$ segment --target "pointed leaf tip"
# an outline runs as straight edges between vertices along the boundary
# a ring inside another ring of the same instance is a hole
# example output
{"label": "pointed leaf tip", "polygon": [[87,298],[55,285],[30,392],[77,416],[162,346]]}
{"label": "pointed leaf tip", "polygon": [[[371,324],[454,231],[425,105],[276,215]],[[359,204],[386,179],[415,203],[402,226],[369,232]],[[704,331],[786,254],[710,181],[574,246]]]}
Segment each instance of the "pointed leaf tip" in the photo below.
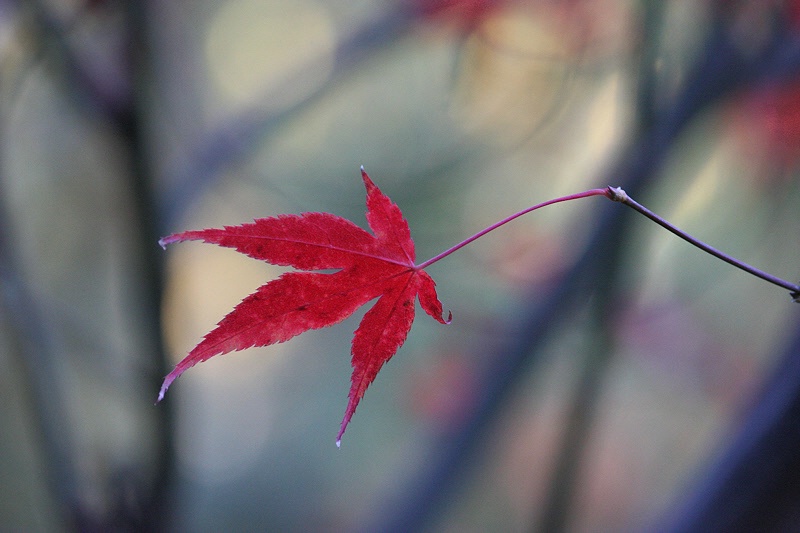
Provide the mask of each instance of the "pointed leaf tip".
{"label": "pointed leaf tip", "polygon": [[166,250],[167,245],[180,241],[183,234],[173,234],[166,236],[159,239],[158,243],[162,248]]}
{"label": "pointed leaf tip", "polygon": [[174,381],[185,369],[179,365],[171,372],[166,376],[162,383],[158,396],[156,403],[162,401],[167,391],[170,386]]}
{"label": "pointed leaf tip", "polygon": [[158,403],[162,401],[169,386],[169,384],[164,383],[166,384],[163,384],[160,390],[157,398],[156,403]]}
{"label": "pointed leaf tip", "polygon": [[337,448],[341,446],[341,441],[344,433],[352,415],[353,414],[346,414],[344,419],[343,419],[341,424],[340,429],[336,437],[336,442]]}

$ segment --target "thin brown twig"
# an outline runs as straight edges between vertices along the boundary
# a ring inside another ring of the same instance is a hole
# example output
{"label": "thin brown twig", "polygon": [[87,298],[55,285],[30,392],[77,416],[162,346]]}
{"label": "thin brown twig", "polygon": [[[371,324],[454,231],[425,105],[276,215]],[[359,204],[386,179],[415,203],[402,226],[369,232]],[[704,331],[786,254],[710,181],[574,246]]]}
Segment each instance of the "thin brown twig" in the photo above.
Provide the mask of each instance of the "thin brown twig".
{"label": "thin brown twig", "polygon": [[632,208],[671,232],[689,243],[710,254],[742,270],[773,284],[788,290],[794,302],[800,303],[800,285],[779,278],[741,261],[695,238],[648,209],[629,197],[623,189],[609,186],[607,196],[613,201],[622,203]]}

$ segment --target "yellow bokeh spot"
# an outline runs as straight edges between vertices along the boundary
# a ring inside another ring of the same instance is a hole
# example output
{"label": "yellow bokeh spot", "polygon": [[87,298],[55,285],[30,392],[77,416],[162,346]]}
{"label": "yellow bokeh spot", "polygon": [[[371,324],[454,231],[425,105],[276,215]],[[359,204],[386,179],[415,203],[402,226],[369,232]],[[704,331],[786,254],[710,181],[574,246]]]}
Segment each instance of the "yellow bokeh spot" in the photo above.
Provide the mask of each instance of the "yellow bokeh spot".
{"label": "yellow bokeh spot", "polygon": [[206,54],[210,76],[222,105],[234,107],[247,107],[257,103],[265,107],[281,107],[290,105],[308,95],[327,78],[331,70],[335,44],[335,32],[327,12],[322,4],[308,0],[285,2],[257,0],[235,0],[224,4],[212,19],[206,38]]}

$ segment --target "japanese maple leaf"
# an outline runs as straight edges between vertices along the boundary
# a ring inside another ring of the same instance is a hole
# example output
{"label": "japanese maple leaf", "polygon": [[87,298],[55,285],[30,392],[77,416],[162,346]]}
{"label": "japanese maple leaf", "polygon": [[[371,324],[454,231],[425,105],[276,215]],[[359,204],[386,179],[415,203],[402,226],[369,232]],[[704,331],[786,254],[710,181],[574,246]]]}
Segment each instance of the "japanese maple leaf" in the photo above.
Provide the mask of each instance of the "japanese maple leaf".
{"label": "japanese maple leaf", "polygon": [[404,342],[414,320],[416,298],[427,313],[441,323],[447,323],[431,277],[415,264],[415,251],[408,225],[398,206],[380,191],[362,168],[362,176],[366,189],[367,220],[373,235],[348,220],[332,214],[315,212],[258,219],[252,223],[215,229],[181,232],[159,240],[161,246],[187,240],[199,240],[235,249],[241,253],[277,265],[292,266],[303,271],[340,269],[333,273],[289,272],[262,286],[236,306],[165,378],[158,397],[160,402],[171,383],[187,369],[214,356],[237,350],[283,342],[308,330],[330,326],[342,321],[366,303],[376,298],[377,302],[364,316],[353,337],[351,350],[353,371],[348,403],[337,438],[337,446],[363,395],[382,367],[397,351]]}

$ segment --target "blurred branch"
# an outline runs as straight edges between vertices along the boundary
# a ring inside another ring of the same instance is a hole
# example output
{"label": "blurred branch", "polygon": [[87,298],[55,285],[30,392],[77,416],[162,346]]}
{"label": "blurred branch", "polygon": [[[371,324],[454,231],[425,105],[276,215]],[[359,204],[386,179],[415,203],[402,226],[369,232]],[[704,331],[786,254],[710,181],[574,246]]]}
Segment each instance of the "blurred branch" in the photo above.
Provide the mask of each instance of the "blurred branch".
{"label": "blurred branch", "polygon": [[[40,0],[27,0],[21,3],[34,19],[33,31],[38,50],[46,59],[50,56],[48,65],[57,72],[69,89],[68,94],[81,108],[97,113],[113,125],[119,124],[130,100],[130,93],[114,95],[106,91],[81,60],[70,45],[66,28],[53,17],[50,9]],[[81,16],[87,16],[87,6],[73,20],[78,21]]]}
{"label": "blurred branch", "polygon": [[[554,533],[568,529],[575,489],[583,463],[585,450],[589,441],[596,408],[614,353],[609,318],[613,318],[617,294],[595,294],[591,312],[591,339],[589,347],[581,363],[580,377],[572,394],[566,417],[564,430],[559,443],[556,447],[558,451],[554,472],[548,486],[542,509],[542,516],[538,521],[537,531],[545,533]],[[609,272],[609,280],[617,278],[619,262],[607,260],[606,264],[616,272]],[[611,253],[618,253],[624,250],[624,246],[617,246],[618,250]]]}
{"label": "blurred branch", "polygon": [[620,216],[609,224],[614,227],[611,231],[614,236],[597,259],[596,271],[593,276],[592,299],[590,313],[590,337],[589,346],[581,363],[580,376],[569,404],[565,427],[559,443],[554,472],[548,486],[548,491],[544,499],[542,516],[536,529],[544,533],[554,533],[567,530],[575,490],[583,462],[585,450],[589,440],[596,408],[614,353],[611,326],[614,322],[620,296],[620,289],[625,286],[620,279],[622,262],[628,246],[632,227],[631,222],[632,217]]}
{"label": "blurred branch", "polygon": [[[541,508],[542,517],[532,522],[536,530],[548,533],[562,531],[568,527],[576,488],[580,477],[585,451],[589,441],[597,404],[614,354],[613,341],[610,326],[614,321],[618,300],[620,265],[630,237],[630,224],[622,224],[619,228],[621,232],[603,256],[599,259],[601,272],[597,277],[597,285],[590,311],[591,320],[592,340],[582,363],[581,375],[573,391],[566,418],[566,427],[556,450],[555,468]],[[656,61],[658,50],[658,34],[661,30],[665,5],[661,2],[641,2],[642,15],[641,22],[642,34],[640,39],[641,45],[637,59],[638,79],[635,107],[636,119],[635,128],[639,131],[646,131],[654,126],[657,112],[656,74]]]}
{"label": "blurred branch", "polygon": [[[152,341],[153,352],[147,374],[144,378],[145,391],[157,391],[169,368],[162,332],[161,302],[163,291],[163,254],[157,244],[160,233],[158,225],[155,177],[146,130],[153,83],[151,67],[152,63],[147,2],[127,2],[125,6],[130,38],[127,53],[130,62],[133,87],[131,106],[121,122],[124,139],[129,151],[129,177],[135,216],[132,222],[139,235],[138,241],[143,298],[143,313],[147,335]],[[137,528],[148,531],[166,530],[169,510],[173,508],[171,491],[175,475],[174,422],[174,403],[155,407],[156,443],[152,476],[148,483],[138,487],[139,504]]]}
{"label": "blurred branch", "polygon": [[[11,327],[13,353],[19,360],[25,382],[32,423],[39,442],[46,471],[44,477],[66,528],[79,528],[86,513],[81,506],[74,461],[74,439],[69,424],[62,357],[53,340],[53,334],[44,315],[21,269],[12,235],[14,226],[6,203],[8,196],[5,192],[5,176],[0,174],[0,313]],[[5,119],[7,114],[4,108],[0,128],[0,139],[5,137]]]}
{"label": "blurred branch", "polygon": [[[56,505],[64,529],[81,529],[88,525],[87,519],[91,514],[82,501],[75,463],[75,438],[70,427],[63,355],[58,348],[45,311],[41,306],[27,280],[16,252],[19,248],[15,238],[15,225],[7,204],[9,196],[5,191],[5,174],[0,176],[0,218],[0,314],[11,329],[13,350],[22,370],[29,407],[28,413],[38,440],[45,470],[44,480]],[[5,103],[0,111],[0,140],[7,138],[6,121],[10,110]],[[5,97],[15,94],[19,80],[15,77],[3,85]],[[18,69],[18,76],[32,64],[27,62]],[[33,1],[29,7],[38,15],[37,4]]]}
{"label": "blurred branch", "polygon": [[[141,285],[141,315],[145,323],[146,339],[141,340],[143,346],[152,346],[144,390],[157,391],[162,378],[168,371],[161,333],[161,297],[163,282],[162,257],[156,244],[158,237],[154,180],[144,124],[147,119],[147,101],[151,85],[146,2],[127,2],[119,9],[125,9],[128,35],[127,55],[123,54],[134,86],[122,94],[111,94],[104,90],[71,48],[65,28],[52,16],[48,7],[42,1],[32,0],[25,6],[33,16],[38,52],[50,57],[50,63],[64,82],[65,92],[84,113],[100,115],[114,130],[128,152],[128,167],[119,174],[128,177],[134,211],[130,226],[136,229],[138,239],[128,245],[139,248],[133,256],[139,258],[137,280]],[[79,530],[104,530],[117,528],[156,531],[164,529],[170,502],[169,492],[174,474],[173,414],[171,405],[163,405],[153,411],[156,441],[151,475],[134,476],[135,482],[123,474],[114,477],[115,505],[109,516],[95,516],[83,509],[72,487],[74,474],[69,470],[74,459],[68,435],[63,435],[66,421],[63,384],[57,375],[48,371],[47,359],[56,359],[45,343],[46,336],[22,330],[20,335],[27,340],[25,358],[36,361],[35,372],[28,372],[29,384],[41,413],[42,434],[46,436],[44,453],[56,478],[64,480],[57,484],[62,500],[72,507],[73,525]],[[17,290],[14,311],[27,310],[23,323],[45,327],[46,321],[36,317],[24,290]],[[14,278],[15,269],[4,268],[4,274]],[[3,259],[10,256],[10,251],[0,249]],[[126,484],[138,483],[132,487],[133,499]],[[22,287],[18,282],[3,287]]]}
{"label": "blurred branch", "polygon": [[727,444],[707,469],[701,469],[687,495],[672,511],[657,530],[669,532],[719,531],[736,532],[759,531],[790,531],[796,529],[800,508],[800,455],[796,452],[800,446],[800,321],[794,320],[794,334],[744,421],[731,437],[723,440]]}
{"label": "blurred branch", "polygon": [[657,71],[659,44],[659,36],[664,18],[665,2],[655,2],[644,0],[639,2],[642,11],[641,24],[640,46],[636,59],[636,65],[638,78],[635,106],[635,110],[639,128],[647,128],[651,127],[655,119],[658,104],[657,99]]}

